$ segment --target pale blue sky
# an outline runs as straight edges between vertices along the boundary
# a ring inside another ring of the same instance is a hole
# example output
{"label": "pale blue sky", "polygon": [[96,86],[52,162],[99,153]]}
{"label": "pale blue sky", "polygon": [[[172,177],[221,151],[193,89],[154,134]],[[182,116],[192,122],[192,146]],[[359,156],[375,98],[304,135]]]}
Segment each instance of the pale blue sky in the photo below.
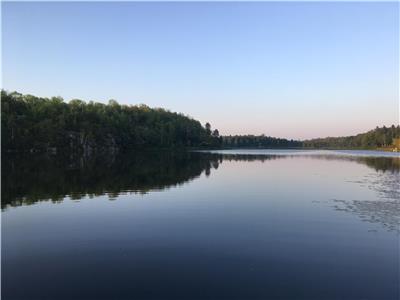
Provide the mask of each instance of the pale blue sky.
{"label": "pale blue sky", "polygon": [[383,125],[398,124],[399,110],[399,3],[345,3],[341,2],[321,3],[270,2],[260,3],[146,3],[140,2],[50,3],[2,2],[2,43],[3,89],[43,96],[61,95],[66,101],[75,98],[105,102],[111,99],[128,104],[142,103],[185,113],[203,122],[208,121],[223,134],[263,134],[293,138],[305,138],[334,135],[349,135]]}

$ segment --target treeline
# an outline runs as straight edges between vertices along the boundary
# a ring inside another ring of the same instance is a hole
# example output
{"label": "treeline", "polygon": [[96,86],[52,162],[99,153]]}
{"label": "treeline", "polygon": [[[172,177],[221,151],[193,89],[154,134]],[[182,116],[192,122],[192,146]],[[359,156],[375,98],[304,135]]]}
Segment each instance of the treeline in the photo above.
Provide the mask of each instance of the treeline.
{"label": "treeline", "polygon": [[284,139],[285,138],[278,138],[262,135],[258,136],[252,135],[237,135],[231,136],[224,136],[222,139],[222,144],[224,147],[231,148],[239,147],[248,148],[297,148],[302,147],[302,142],[300,141]]}
{"label": "treeline", "polygon": [[303,146],[307,148],[359,148],[366,149],[387,148],[400,149],[399,139],[400,137],[400,126],[393,125],[390,127],[377,127],[373,130],[353,136],[339,137],[335,137],[319,138],[315,139],[307,140],[303,142]]}
{"label": "treeline", "polygon": [[338,149],[378,149],[376,148],[400,149],[400,126],[393,125],[390,127],[377,127],[373,130],[353,136],[319,138],[302,141],[296,140],[290,140],[281,138],[277,138],[263,135],[258,136],[252,135],[246,135],[222,136],[222,146],[226,148],[300,148],[312,148],[319,149],[323,148]]}
{"label": "treeline", "polygon": [[121,105],[111,99],[108,104],[92,102],[87,103],[81,100],[72,100],[67,103],[60,97],[44,98],[20,94],[15,92],[11,93],[1,90],[1,147],[4,152],[41,152],[46,151],[55,152],[59,151],[76,152],[87,154],[101,150],[106,150],[112,152],[140,148],[203,147],[221,148],[343,148],[375,149],[379,148],[400,149],[400,125],[388,127],[383,126],[367,132],[353,136],[320,138],[303,141],[283,139],[262,135],[258,136],[248,135],[220,136],[217,129],[212,129],[208,122],[204,127],[199,122],[182,114],[171,112],[161,108],[150,108],[145,105]]}
{"label": "treeline", "polygon": [[222,143],[217,130],[212,131],[210,123],[204,127],[197,121],[182,114],[171,112],[161,108],[150,108],[145,105],[121,105],[111,99],[108,104],[92,102],[87,103],[81,100],[72,100],[67,103],[60,97],[44,98],[21,94],[15,92],[11,93],[1,90],[1,120],[2,150],[16,152],[31,151],[56,151],[61,149],[89,153],[101,149],[115,150],[130,149],[140,147],[216,147]]}

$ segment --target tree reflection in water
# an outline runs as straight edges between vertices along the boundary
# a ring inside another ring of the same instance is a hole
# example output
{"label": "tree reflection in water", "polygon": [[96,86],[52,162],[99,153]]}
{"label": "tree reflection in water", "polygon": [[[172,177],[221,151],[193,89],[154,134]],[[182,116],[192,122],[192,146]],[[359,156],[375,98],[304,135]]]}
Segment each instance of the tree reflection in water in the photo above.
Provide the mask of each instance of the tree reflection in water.
{"label": "tree reflection in water", "polygon": [[[89,157],[66,157],[41,155],[17,156],[2,156],[2,209],[12,206],[28,205],[43,201],[61,202],[67,196],[74,200],[78,200],[86,196],[91,197],[107,194],[111,201],[124,193],[146,193],[152,190],[161,190],[188,182],[198,177],[204,172],[206,176],[210,176],[212,169],[217,169],[223,161],[263,161],[299,157],[299,155],[225,154],[198,152],[142,151],[116,155]],[[375,171],[359,181],[351,182],[368,187],[376,192],[378,196],[376,200],[354,200],[332,199],[334,209],[351,213],[358,216],[364,221],[375,223],[379,223],[389,230],[399,232],[400,216],[400,196],[399,185],[400,157],[370,157],[327,155],[300,155],[311,159],[336,160],[343,160],[363,164]]]}
{"label": "tree reflection in water", "polygon": [[209,175],[211,169],[219,167],[217,157],[211,158],[198,153],[180,152],[141,151],[122,155],[89,157],[65,157],[41,155],[35,156],[2,157],[2,207],[27,205],[42,201],[60,202],[67,196],[74,200],[78,200],[86,196],[92,197],[107,194],[110,200],[116,199],[122,193],[146,193],[151,190],[161,190],[173,186],[179,185],[198,177],[204,171]]}

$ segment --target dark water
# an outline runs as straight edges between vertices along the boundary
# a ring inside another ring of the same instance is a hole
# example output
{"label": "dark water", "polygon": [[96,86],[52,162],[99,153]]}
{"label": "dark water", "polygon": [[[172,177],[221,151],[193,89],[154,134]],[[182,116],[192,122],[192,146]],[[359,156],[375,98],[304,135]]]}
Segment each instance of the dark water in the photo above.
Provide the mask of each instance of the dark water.
{"label": "dark water", "polygon": [[101,157],[88,159],[39,157],[18,158],[2,157],[2,299],[286,299],[399,299],[400,177],[400,158],[392,155],[369,152],[328,152],[258,151],[227,151],[220,153],[134,153],[118,157]]}

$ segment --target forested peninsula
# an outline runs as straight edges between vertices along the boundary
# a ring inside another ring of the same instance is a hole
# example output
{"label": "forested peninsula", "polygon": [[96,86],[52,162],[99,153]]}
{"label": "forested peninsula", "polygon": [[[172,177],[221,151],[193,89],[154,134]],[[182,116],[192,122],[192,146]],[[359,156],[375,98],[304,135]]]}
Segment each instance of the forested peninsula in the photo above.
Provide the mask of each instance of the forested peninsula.
{"label": "forested peninsula", "polygon": [[319,138],[301,141],[297,140],[291,140],[271,137],[263,135],[245,135],[223,136],[222,146],[230,148],[296,148],[319,149],[357,149],[376,150],[399,151],[400,147],[400,126],[391,125],[390,127],[382,126],[366,132],[352,136]]}
{"label": "forested peninsula", "polygon": [[93,102],[86,102],[77,99],[66,102],[60,97],[44,98],[1,90],[1,146],[2,152],[72,152],[88,154],[94,153],[99,151],[116,152],[140,148],[290,148],[326,149],[379,149],[393,151],[400,151],[400,127],[393,125],[389,127],[377,127],[373,130],[353,136],[320,138],[302,141],[278,138],[262,135],[240,135],[220,136],[219,131],[207,123],[203,126],[200,122],[180,113],[171,112],[162,108],[151,108],[145,105],[122,105],[111,99],[108,104]]}
{"label": "forested peninsula", "polygon": [[81,100],[72,100],[67,103],[60,97],[44,98],[21,94],[16,92],[9,93],[3,90],[1,94],[1,118],[2,150],[8,152],[16,152],[69,151],[87,153],[104,150],[111,151],[121,151],[135,148],[150,147],[166,148],[177,147],[220,147],[222,140],[217,130],[213,130],[208,122],[203,128],[200,122],[182,114],[171,112],[161,108],[151,108],[145,105],[122,105],[113,100],[106,104],[94,102],[85,102]]}
{"label": "forested peninsula", "polygon": [[362,149],[375,150],[400,151],[400,126],[391,125],[391,127],[381,126],[367,132],[358,134],[353,136],[335,137],[319,138],[303,141],[303,147],[307,148],[328,149]]}

